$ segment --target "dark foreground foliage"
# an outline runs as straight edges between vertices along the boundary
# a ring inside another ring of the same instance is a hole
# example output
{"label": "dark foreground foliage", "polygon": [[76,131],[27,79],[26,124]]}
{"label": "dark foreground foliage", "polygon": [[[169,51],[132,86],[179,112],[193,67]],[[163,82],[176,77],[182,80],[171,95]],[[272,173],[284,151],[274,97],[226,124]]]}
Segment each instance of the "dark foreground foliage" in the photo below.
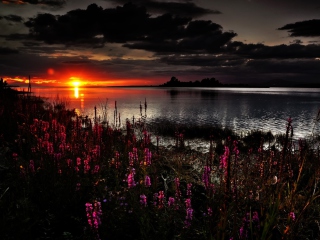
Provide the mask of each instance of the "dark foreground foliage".
{"label": "dark foreground foliage", "polygon": [[[216,127],[208,128],[191,128],[186,125],[172,126],[167,123],[154,126],[138,120],[133,124],[128,121],[123,129],[105,123],[96,123],[76,115],[74,111],[66,109],[63,104],[48,104],[37,98],[29,96],[18,96],[9,94],[12,98],[3,95],[0,104],[1,125],[0,152],[0,239],[234,239],[318,239],[320,226],[319,188],[318,183],[320,175],[318,144],[314,142],[303,140],[293,142],[291,120],[288,118],[286,134],[276,138],[272,134],[255,131],[243,136]],[[188,135],[197,137],[205,136],[210,146],[208,153],[201,153],[185,147],[184,140]],[[172,133],[174,149],[169,150],[161,146],[161,138],[153,137],[148,130],[152,127],[153,132],[160,134]]]}

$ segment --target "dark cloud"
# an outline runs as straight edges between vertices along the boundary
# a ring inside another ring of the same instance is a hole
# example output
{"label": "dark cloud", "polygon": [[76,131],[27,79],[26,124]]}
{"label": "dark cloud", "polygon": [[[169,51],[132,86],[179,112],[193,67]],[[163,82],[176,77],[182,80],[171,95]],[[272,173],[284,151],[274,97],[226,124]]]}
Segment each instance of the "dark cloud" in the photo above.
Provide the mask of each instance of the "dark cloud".
{"label": "dark cloud", "polygon": [[320,36],[320,19],[315,19],[311,20],[304,21],[288,24],[280,28],[277,29],[279,30],[286,30],[289,32],[289,36],[294,37],[316,37]]}
{"label": "dark cloud", "polygon": [[0,35],[0,37],[4,38],[8,41],[17,41],[31,39],[31,37],[27,34],[23,34],[15,33],[17,34],[4,35]]}
{"label": "dark cloud", "polygon": [[18,22],[22,22],[23,20],[23,18],[19,16],[15,15],[7,15],[5,16],[0,16],[0,19],[6,19],[7,21]]}
{"label": "dark cloud", "polygon": [[294,74],[311,74],[309,75],[319,74],[320,65],[320,61],[313,60],[309,59],[281,60],[269,59],[262,59],[260,60],[250,61],[247,63],[247,67],[252,71],[252,70],[257,72],[257,70],[260,74],[267,73],[273,73]]}
{"label": "dark cloud", "polygon": [[304,45],[297,43],[295,43],[288,45],[267,46],[263,44],[247,44],[240,42],[229,42],[226,46],[222,46],[216,53],[220,54],[200,54],[190,53],[179,54],[179,52],[172,49],[172,55],[166,56],[163,51],[161,54],[159,45],[158,53],[159,53],[161,62],[171,65],[206,66],[228,67],[242,66],[246,63],[256,60],[274,61],[276,59],[280,60],[301,61],[309,61],[313,62],[315,61],[320,62],[315,58],[319,58],[320,45],[314,44]]}
{"label": "dark cloud", "polygon": [[216,31],[218,32],[213,32],[209,34],[200,35],[192,37],[185,37],[181,39],[177,40],[155,41],[140,41],[140,42],[124,44],[124,46],[133,49],[141,49],[151,51],[161,55],[162,54],[185,53],[191,54],[192,53],[206,53],[221,52],[221,48],[233,38],[237,35],[232,32],[226,32],[222,33],[221,31]]}
{"label": "dark cloud", "polygon": [[247,44],[240,42],[233,42],[229,44],[225,51],[244,57],[252,59],[275,58],[285,59],[286,58],[290,59],[291,58],[315,58],[319,57],[320,45],[314,44],[305,45],[299,44],[294,43],[294,44],[287,45],[283,44],[275,46],[267,46],[263,44]]}
{"label": "dark cloud", "polygon": [[[147,8],[149,12],[162,13],[169,13],[175,15],[185,16],[192,17],[197,17],[209,14],[221,14],[221,12],[217,10],[213,10],[204,8],[198,6],[190,0],[188,1],[177,1],[163,2],[151,0],[135,0],[134,3],[140,6],[143,6]],[[124,4],[128,2],[128,0],[110,0],[112,1],[119,4]]]}
{"label": "dark cloud", "polygon": [[170,65],[176,65],[197,66],[203,66],[214,67],[212,66],[219,67],[226,67],[226,66],[230,67],[243,65],[246,61],[246,59],[237,57],[238,56],[222,55],[219,56],[215,55],[207,55],[209,54],[203,55],[176,55],[178,54],[171,56],[165,56],[160,59],[160,61]]}
{"label": "dark cloud", "polygon": [[34,18],[29,19],[25,24],[30,30],[30,36],[37,40],[43,41],[49,44],[61,43],[61,44],[81,46],[102,47],[106,42],[117,43],[124,43],[124,46],[133,49],[141,49],[157,52],[216,52],[224,45],[230,41],[237,34],[232,32],[223,32],[221,26],[210,21],[198,20],[193,22],[191,18],[183,17],[179,17],[168,13],[155,17],[151,17],[147,12],[145,8],[130,3],[120,7],[103,9],[95,4],[90,4],[86,10],[73,10],[62,16],[56,16],[47,13],[39,14]]}
{"label": "dark cloud", "polygon": [[77,64],[75,65],[87,64],[91,62],[87,60],[73,60],[71,61],[66,61],[61,63],[64,64]]}
{"label": "dark cloud", "polygon": [[18,50],[10,48],[4,47],[0,47],[0,55],[3,55],[14,54],[18,53]]}
{"label": "dark cloud", "polygon": [[66,0],[18,0],[7,0],[5,1],[9,3],[22,4],[26,4],[26,3],[35,5],[39,4],[40,5],[44,5],[54,7],[61,7],[65,5],[66,4]]}
{"label": "dark cloud", "polygon": [[26,47],[37,47],[41,45],[41,43],[37,42],[32,42],[26,41],[21,43]]}

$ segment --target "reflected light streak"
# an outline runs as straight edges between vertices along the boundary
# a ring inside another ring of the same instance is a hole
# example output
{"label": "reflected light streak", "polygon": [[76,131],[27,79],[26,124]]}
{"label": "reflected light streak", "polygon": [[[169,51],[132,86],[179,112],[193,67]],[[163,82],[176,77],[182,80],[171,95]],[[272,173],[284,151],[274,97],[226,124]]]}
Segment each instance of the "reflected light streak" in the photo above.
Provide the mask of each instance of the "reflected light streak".
{"label": "reflected light streak", "polygon": [[79,97],[79,88],[78,87],[74,87],[74,97],[78,99]]}

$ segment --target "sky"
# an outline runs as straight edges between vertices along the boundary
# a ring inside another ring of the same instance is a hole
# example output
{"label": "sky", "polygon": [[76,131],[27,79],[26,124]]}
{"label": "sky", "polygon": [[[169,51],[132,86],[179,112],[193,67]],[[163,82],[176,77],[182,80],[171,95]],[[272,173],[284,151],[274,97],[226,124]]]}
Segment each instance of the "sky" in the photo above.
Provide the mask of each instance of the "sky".
{"label": "sky", "polygon": [[194,81],[206,78],[215,78],[223,83],[241,83],[254,85],[295,84],[320,83],[320,0],[177,0],[173,1],[155,0],[135,0],[131,2],[124,0],[8,0],[0,2],[0,76],[10,84],[25,84],[30,75],[33,83],[49,86],[54,85],[64,86],[76,81],[83,85],[119,86],[124,85],[157,85],[167,82],[174,76],[181,81]]}

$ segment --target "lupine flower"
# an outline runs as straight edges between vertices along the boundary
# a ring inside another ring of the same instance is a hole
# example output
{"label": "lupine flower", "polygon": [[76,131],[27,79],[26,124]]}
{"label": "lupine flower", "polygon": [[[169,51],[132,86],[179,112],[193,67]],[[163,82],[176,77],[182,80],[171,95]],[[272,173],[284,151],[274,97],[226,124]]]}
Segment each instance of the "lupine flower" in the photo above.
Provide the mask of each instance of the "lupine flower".
{"label": "lupine flower", "polygon": [[101,207],[101,203],[97,201],[96,200],[93,206],[91,203],[87,203],[85,204],[86,208],[86,213],[89,226],[94,230],[97,231],[99,226],[101,223],[101,218],[102,212]]}
{"label": "lupine flower", "polygon": [[141,196],[140,194],[140,204],[144,207],[148,206],[147,205],[147,199],[146,195],[142,194]]}
{"label": "lupine flower", "polygon": [[66,162],[67,162],[67,166],[70,167],[72,166],[72,160],[71,159],[67,159]]}
{"label": "lupine flower", "polygon": [[76,162],[77,162],[77,166],[81,165],[81,158],[77,157]]}
{"label": "lupine flower", "polygon": [[149,166],[151,165],[151,159],[152,155],[151,151],[147,148],[145,148],[144,151],[144,163],[142,164]]}
{"label": "lupine flower", "polygon": [[101,167],[97,164],[98,165],[95,165],[93,173],[98,173],[100,168]]}
{"label": "lupine flower", "polygon": [[138,162],[138,150],[137,148],[133,148],[131,153],[130,151],[129,154],[129,164],[132,168],[134,164],[134,163]]}
{"label": "lupine flower", "polygon": [[168,202],[168,206],[173,206],[175,202],[175,199],[173,197],[169,197]]}
{"label": "lupine flower", "polygon": [[209,216],[212,216],[213,212],[211,207],[208,207],[207,211]]}
{"label": "lupine flower", "polygon": [[95,226],[96,229],[99,227],[97,226],[101,224],[101,214],[102,216],[101,202],[97,201],[95,201],[94,206],[94,211],[95,215],[94,217],[94,221],[96,225]]}
{"label": "lupine flower", "polygon": [[128,153],[129,157],[129,166],[133,167],[134,165],[134,157],[132,152],[130,152]]}
{"label": "lupine flower", "polygon": [[186,213],[186,217],[184,222],[185,226],[185,228],[189,228],[191,226],[191,222],[193,217],[193,209],[191,208],[187,208]]}
{"label": "lupine flower", "polygon": [[17,161],[18,159],[18,154],[16,153],[14,153],[12,154],[13,160]]}
{"label": "lupine flower", "polygon": [[188,183],[187,186],[187,196],[190,198],[192,194],[191,190],[192,184],[193,183]]}
{"label": "lupine flower", "polygon": [[228,159],[230,154],[229,148],[227,146],[223,147],[225,148],[225,152],[224,153],[220,158],[220,169],[222,169],[224,173],[225,177],[228,173],[227,172]]}
{"label": "lupine flower", "polygon": [[294,212],[290,212],[289,215],[289,219],[293,221],[295,221],[295,213]]}
{"label": "lupine flower", "polygon": [[260,229],[260,223],[259,216],[257,211],[254,211],[253,214],[252,219],[253,225],[254,223],[255,228]]}
{"label": "lupine flower", "polygon": [[120,158],[119,152],[116,151],[115,154],[115,161],[116,169],[118,169],[120,165],[119,156]]}
{"label": "lupine flower", "polygon": [[179,186],[180,188],[180,182],[179,178],[175,178],[175,183],[176,191],[175,195],[177,200],[178,200],[178,202],[181,197],[181,192]]}
{"label": "lupine flower", "polygon": [[185,202],[186,208],[191,208],[191,199],[186,199]]}
{"label": "lupine flower", "polygon": [[87,160],[88,159],[84,160],[84,173],[88,173],[90,169],[89,161]]}
{"label": "lupine flower", "polygon": [[35,172],[34,161],[32,160],[30,160],[29,165],[30,172],[33,173]]}
{"label": "lupine flower", "polygon": [[129,173],[127,181],[128,183],[128,188],[134,188],[132,187],[136,186],[136,184],[134,180],[135,170],[136,169],[132,168],[130,174]]}
{"label": "lupine flower", "polygon": [[158,206],[159,208],[163,208],[164,204],[164,192],[163,191],[159,191],[158,200]]}
{"label": "lupine flower", "polygon": [[150,187],[151,185],[151,181],[149,176],[146,176],[145,179],[145,185],[146,187]]}
{"label": "lupine flower", "polygon": [[93,208],[91,203],[87,203],[85,204],[86,208],[86,213],[88,224],[91,226],[89,227],[93,227],[93,223],[92,218]]}
{"label": "lupine flower", "polygon": [[153,196],[153,202],[154,206],[157,206],[158,194],[159,193],[154,193]]}

